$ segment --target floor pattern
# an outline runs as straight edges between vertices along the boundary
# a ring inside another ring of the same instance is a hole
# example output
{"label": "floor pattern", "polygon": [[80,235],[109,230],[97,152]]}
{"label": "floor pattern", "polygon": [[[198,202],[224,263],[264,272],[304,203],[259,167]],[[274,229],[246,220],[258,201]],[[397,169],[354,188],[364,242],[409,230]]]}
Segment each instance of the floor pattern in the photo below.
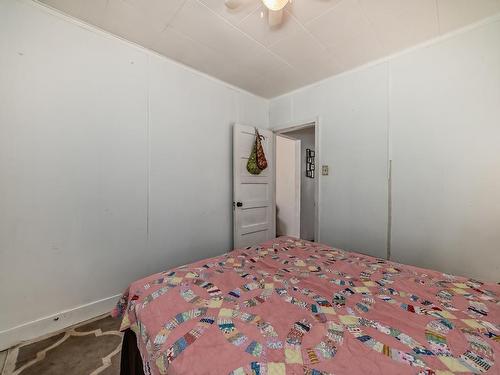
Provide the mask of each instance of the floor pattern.
{"label": "floor pattern", "polygon": [[122,333],[118,331],[120,323],[117,319],[105,316],[68,328],[66,331],[44,338],[27,342],[10,349],[7,354],[3,370],[0,366],[1,375],[97,375],[118,375],[119,373]]}

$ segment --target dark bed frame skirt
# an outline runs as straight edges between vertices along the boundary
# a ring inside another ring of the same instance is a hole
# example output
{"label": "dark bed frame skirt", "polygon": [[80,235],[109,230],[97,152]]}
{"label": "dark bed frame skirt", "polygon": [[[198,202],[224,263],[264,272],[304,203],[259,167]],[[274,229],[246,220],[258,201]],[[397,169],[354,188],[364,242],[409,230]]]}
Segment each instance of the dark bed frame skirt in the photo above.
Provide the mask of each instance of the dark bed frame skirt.
{"label": "dark bed frame skirt", "polygon": [[144,375],[142,359],[139,350],[137,346],[137,342],[135,333],[131,330],[127,329],[124,333],[122,344],[121,356],[120,371],[120,375]]}

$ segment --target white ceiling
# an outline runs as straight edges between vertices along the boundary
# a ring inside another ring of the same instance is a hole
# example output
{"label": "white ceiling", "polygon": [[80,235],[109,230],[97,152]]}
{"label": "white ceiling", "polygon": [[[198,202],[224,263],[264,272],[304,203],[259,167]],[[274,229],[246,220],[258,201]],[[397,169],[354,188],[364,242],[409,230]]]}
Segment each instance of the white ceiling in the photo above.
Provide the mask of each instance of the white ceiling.
{"label": "white ceiling", "polygon": [[270,28],[265,17],[261,19],[262,0],[241,0],[243,5],[235,10],[226,9],[223,0],[39,0],[56,9],[234,85],[264,97],[270,98],[385,56],[494,14],[500,11],[500,0],[295,0],[286,7],[283,24],[276,28]]}

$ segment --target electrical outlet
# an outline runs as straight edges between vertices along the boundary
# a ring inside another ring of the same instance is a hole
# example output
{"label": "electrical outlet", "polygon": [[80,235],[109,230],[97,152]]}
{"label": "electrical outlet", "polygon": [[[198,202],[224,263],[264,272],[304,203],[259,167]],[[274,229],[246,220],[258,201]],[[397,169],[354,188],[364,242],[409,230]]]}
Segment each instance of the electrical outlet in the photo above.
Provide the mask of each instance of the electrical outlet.
{"label": "electrical outlet", "polygon": [[329,166],[327,165],[322,165],[322,175],[325,176],[329,175]]}

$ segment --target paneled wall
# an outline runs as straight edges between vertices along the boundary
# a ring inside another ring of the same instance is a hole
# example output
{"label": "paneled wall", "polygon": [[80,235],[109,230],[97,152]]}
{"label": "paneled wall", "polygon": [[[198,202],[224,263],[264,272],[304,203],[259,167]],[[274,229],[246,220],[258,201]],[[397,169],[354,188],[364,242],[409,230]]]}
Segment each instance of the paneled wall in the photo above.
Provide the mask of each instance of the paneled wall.
{"label": "paneled wall", "polygon": [[231,125],[236,122],[263,127],[268,126],[268,101],[246,93],[118,39],[56,15],[31,2],[9,0],[0,2],[0,293],[2,303],[0,311],[0,350],[20,339],[38,335],[110,310],[120,292],[135,279],[191,261],[225,252],[232,247],[232,208]]}
{"label": "paneled wall", "polygon": [[391,139],[393,166],[393,219],[392,234],[393,260],[500,282],[500,20],[445,41],[394,59],[390,64],[391,76]]}
{"label": "paneled wall", "polygon": [[[500,21],[498,17],[475,27],[454,34],[386,60],[324,81],[318,84],[272,100],[270,106],[270,119],[272,128],[309,121],[318,115],[320,120],[320,163],[330,166],[330,176],[320,176],[320,240],[329,244],[385,258],[390,239],[392,260],[493,281],[500,281],[500,50]],[[389,228],[388,161],[392,159],[392,228]]]}

